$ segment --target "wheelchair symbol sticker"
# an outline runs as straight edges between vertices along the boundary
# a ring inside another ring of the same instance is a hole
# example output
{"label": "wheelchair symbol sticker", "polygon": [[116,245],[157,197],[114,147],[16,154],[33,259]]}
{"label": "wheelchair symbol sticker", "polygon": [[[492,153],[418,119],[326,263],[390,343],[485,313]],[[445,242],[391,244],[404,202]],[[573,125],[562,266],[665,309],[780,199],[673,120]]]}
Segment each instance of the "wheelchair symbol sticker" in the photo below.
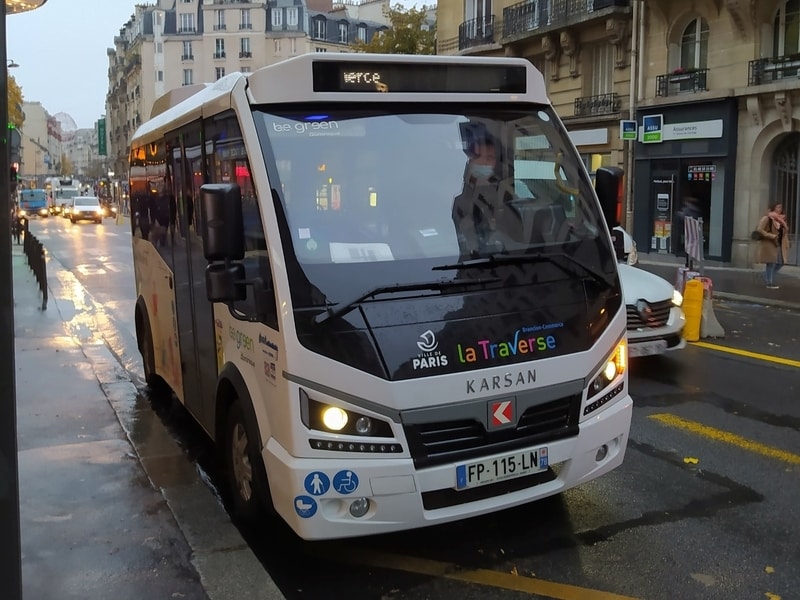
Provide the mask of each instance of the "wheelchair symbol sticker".
{"label": "wheelchair symbol sticker", "polygon": [[345,495],[352,493],[357,489],[359,481],[357,476],[352,470],[345,470],[337,472],[333,479],[333,488],[339,493]]}
{"label": "wheelchair symbol sticker", "polygon": [[306,491],[313,496],[320,496],[326,493],[330,487],[330,480],[326,474],[322,472],[316,471],[308,474],[304,481],[304,486]]}
{"label": "wheelchair symbol sticker", "polygon": [[317,512],[317,503],[315,499],[309,496],[301,495],[295,498],[294,502],[294,506],[297,513],[301,518],[310,518]]}

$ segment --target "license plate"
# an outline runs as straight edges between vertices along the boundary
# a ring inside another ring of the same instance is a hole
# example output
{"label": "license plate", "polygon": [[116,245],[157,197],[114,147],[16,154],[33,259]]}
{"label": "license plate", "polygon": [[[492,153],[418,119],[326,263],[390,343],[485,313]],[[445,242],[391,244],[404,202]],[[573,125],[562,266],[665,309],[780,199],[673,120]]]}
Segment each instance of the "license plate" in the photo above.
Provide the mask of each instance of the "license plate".
{"label": "license plate", "polygon": [[535,449],[528,449],[514,453],[456,466],[457,484],[457,489],[465,489],[532,474],[546,470],[549,464],[547,447]]}
{"label": "license plate", "polygon": [[664,340],[656,340],[647,342],[629,344],[629,356],[631,357],[653,355],[663,353],[667,348],[667,342]]}

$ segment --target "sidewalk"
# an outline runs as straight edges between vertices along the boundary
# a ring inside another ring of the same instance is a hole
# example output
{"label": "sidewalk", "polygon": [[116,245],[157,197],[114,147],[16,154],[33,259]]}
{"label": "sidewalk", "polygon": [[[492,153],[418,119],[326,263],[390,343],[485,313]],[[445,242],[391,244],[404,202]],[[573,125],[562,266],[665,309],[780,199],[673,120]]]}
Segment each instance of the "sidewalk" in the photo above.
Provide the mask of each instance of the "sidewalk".
{"label": "sidewalk", "polygon": [[170,435],[102,339],[95,313],[102,312],[76,279],[57,260],[47,259],[49,298],[47,309],[42,311],[38,287],[19,245],[12,245],[15,349],[15,369],[19,478],[21,559],[23,598],[32,599],[128,600],[172,598],[201,599],[256,598],[266,600],[284,598],[248,547],[195,466]]}
{"label": "sidewalk", "polygon": [[[776,276],[776,283],[780,286],[777,290],[767,289],[763,279],[764,265],[758,265],[751,269],[712,265],[705,265],[694,270],[700,271],[703,276],[711,278],[713,287],[713,299],[718,300],[730,300],[781,307],[800,311],[800,266],[784,266]],[[685,264],[685,259],[669,255],[650,254],[640,253],[638,267],[658,275],[673,283],[676,281],[677,269]]]}

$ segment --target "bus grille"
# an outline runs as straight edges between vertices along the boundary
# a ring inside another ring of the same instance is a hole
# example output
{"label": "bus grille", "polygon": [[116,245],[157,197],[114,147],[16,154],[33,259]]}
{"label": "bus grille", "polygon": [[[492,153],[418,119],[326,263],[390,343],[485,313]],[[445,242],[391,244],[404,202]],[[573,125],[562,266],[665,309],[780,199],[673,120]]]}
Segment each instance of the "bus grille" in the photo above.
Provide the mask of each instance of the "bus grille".
{"label": "bus grille", "polygon": [[649,303],[641,300],[641,306],[631,305],[626,305],[627,319],[627,330],[638,330],[644,328],[654,328],[663,327],[667,323],[672,305],[672,300],[666,300],[654,303]]}
{"label": "bus grille", "polygon": [[484,424],[474,419],[467,419],[404,425],[404,430],[416,468],[424,468],[446,463],[459,462],[570,437],[577,435],[581,394],[574,394],[542,404],[529,407],[518,420],[516,427],[487,431]]}

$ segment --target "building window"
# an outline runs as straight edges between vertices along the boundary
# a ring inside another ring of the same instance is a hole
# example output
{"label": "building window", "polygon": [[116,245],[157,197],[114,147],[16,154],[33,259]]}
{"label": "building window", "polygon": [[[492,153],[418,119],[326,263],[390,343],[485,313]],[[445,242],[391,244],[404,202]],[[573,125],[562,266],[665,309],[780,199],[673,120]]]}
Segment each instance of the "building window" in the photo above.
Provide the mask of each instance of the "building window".
{"label": "building window", "polygon": [[315,50],[316,53],[320,53],[327,52],[327,48],[316,47]]}
{"label": "building window", "polygon": [[225,58],[225,40],[222,38],[216,38],[215,43],[215,49],[214,58]]}
{"label": "building window", "polygon": [[240,14],[240,29],[248,30],[252,28],[251,14],[250,9],[241,9]]}
{"label": "building window", "polygon": [[313,37],[316,39],[326,39],[326,22],[324,18],[316,18],[313,23]]}
{"label": "building window", "polygon": [[179,16],[179,20],[180,24],[179,28],[179,32],[184,33],[192,33],[196,32],[195,25],[194,13],[181,13]]}
{"label": "building window", "polygon": [[241,38],[240,43],[240,48],[241,52],[250,54],[251,51],[250,38]]}
{"label": "building window", "polygon": [[163,43],[161,42],[157,42],[155,45],[155,53],[158,54],[163,54]]}
{"label": "building window", "polygon": [[243,73],[247,73],[251,72],[251,68],[248,66],[243,66],[240,68],[240,72]]}
{"label": "building window", "polygon": [[357,31],[358,40],[362,42],[367,42],[367,27],[364,25],[359,25]]}
{"label": "building window", "polygon": [[348,23],[338,23],[338,41],[341,43],[347,43],[348,33]]}
{"label": "building window", "polygon": [[183,47],[182,60],[192,60],[193,58],[192,41],[183,41]]}
{"label": "building window", "polygon": [[690,22],[684,30],[681,40],[680,67],[687,69],[704,69],[707,65],[708,45],[709,29],[708,24],[703,18],[697,18]]}
{"label": "building window", "polygon": [[192,69],[183,69],[183,78],[182,76],[183,85],[192,85],[193,83],[193,73]]}
{"label": "building window", "polygon": [[214,30],[226,30],[225,17],[225,10],[215,10],[215,21]]}
{"label": "building window", "polygon": [[281,40],[279,39],[275,39],[274,42],[274,51],[276,55],[280,55],[281,51]]}
{"label": "building window", "polygon": [[215,68],[215,72],[216,78],[217,80],[225,76],[225,68],[223,67],[217,67]]}
{"label": "building window", "polygon": [[163,70],[157,70],[156,73],[156,81],[161,82],[165,81],[164,80],[164,74]]}
{"label": "building window", "polygon": [[290,7],[286,9],[286,22],[287,26],[291,27],[296,28],[298,24],[298,7]]}
{"label": "building window", "polygon": [[591,96],[596,96],[613,92],[614,60],[614,48],[610,44],[604,43],[594,45],[592,56],[593,65],[591,79]]}
{"label": "building window", "polygon": [[800,53],[800,0],[786,0],[779,8],[776,14],[773,27],[773,57],[789,56]]}
{"label": "building window", "polygon": [[271,11],[271,23],[273,28],[281,28],[283,23],[283,9],[279,7],[274,7],[270,9]]}

